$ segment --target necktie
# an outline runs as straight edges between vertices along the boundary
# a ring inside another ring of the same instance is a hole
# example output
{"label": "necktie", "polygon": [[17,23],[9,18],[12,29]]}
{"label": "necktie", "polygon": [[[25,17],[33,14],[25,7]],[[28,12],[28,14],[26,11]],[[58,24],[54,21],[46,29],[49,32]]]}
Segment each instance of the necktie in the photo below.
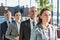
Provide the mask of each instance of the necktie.
{"label": "necktie", "polygon": [[8,23],[8,28],[10,24],[10,20]]}
{"label": "necktie", "polygon": [[33,20],[33,26],[35,26],[35,22]]}
{"label": "necktie", "polygon": [[10,20],[9,23],[10,25]]}

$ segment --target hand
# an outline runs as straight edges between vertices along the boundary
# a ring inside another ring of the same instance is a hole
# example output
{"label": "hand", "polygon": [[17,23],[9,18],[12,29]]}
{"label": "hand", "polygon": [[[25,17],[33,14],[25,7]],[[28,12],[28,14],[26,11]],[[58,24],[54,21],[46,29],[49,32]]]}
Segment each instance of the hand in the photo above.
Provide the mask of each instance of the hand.
{"label": "hand", "polygon": [[19,36],[18,36],[14,38],[16,39],[14,40],[19,40]]}

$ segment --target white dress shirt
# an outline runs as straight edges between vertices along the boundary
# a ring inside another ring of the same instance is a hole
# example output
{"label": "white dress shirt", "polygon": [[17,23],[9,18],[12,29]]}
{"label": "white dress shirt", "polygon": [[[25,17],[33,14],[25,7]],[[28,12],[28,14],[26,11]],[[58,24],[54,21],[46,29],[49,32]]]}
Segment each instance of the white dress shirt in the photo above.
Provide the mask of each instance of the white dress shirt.
{"label": "white dress shirt", "polygon": [[34,23],[36,27],[37,22],[35,21],[37,20],[32,20],[30,17],[30,21],[31,29],[33,29],[33,21],[36,23]]}
{"label": "white dress shirt", "polygon": [[34,20],[35,24],[34,22],[35,26],[33,26],[33,21],[30,17],[30,21],[31,29],[31,33],[30,40],[35,40],[35,29],[34,29],[36,26],[36,20]]}
{"label": "white dress shirt", "polygon": [[20,30],[20,23],[17,23],[17,24],[18,34]]}
{"label": "white dress shirt", "polygon": [[[8,27],[9,27],[9,25],[13,22],[11,20],[7,21],[6,19]],[[10,22],[10,23],[9,24],[9,22]]]}

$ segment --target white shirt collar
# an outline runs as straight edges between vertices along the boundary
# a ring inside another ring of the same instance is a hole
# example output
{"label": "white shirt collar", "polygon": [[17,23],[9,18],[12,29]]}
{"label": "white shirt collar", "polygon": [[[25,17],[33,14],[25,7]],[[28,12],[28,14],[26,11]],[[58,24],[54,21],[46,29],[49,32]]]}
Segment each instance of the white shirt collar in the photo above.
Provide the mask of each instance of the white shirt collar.
{"label": "white shirt collar", "polygon": [[6,21],[11,23],[12,21],[10,18],[9,22],[7,19]]}
{"label": "white shirt collar", "polygon": [[37,23],[36,19],[34,20],[32,20],[30,17],[30,22],[34,22],[33,21],[36,23]]}
{"label": "white shirt collar", "polygon": [[[33,25],[32,24],[33,21],[30,17],[30,21],[31,29],[33,29]],[[36,26],[37,21],[35,20],[34,19],[35,25]]]}
{"label": "white shirt collar", "polygon": [[17,25],[18,30],[18,34],[19,34],[20,28],[20,23],[16,23]]}
{"label": "white shirt collar", "polygon": [[[50,26],[52,25],[48,24],[48,28],[52,27]],[[42,25],[45,30],[46,28],[45,29],[43,25]]]}

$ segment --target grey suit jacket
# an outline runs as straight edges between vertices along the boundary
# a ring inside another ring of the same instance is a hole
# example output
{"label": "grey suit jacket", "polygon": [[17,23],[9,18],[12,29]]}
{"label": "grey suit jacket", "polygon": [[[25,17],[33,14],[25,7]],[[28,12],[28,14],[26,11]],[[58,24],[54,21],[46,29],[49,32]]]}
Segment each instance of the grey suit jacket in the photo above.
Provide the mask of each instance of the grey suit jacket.
{"label": "grey suit jacket", "polygon": [[[36,31],[35,29],[36,35],[35,40],[47,40],[46,35],[45,37],[44,29],[42,25],[43,24],[38,24],[40,25],[37,25]],[[50,40],[57,40],[57,32],[55,26],[49,25],[50,33]]]}
{"label": "grey suit jacket", "polygon": [[6,33],[5,37],[6,35],[6,39],[7,38],[11,40],[15,40],[15,37],[18,36],[19,36],[17,26],[15,22],[11,24],[10,25],[7,30]]}

